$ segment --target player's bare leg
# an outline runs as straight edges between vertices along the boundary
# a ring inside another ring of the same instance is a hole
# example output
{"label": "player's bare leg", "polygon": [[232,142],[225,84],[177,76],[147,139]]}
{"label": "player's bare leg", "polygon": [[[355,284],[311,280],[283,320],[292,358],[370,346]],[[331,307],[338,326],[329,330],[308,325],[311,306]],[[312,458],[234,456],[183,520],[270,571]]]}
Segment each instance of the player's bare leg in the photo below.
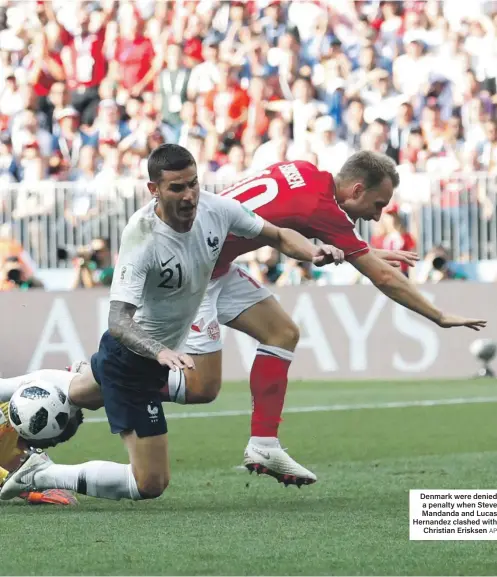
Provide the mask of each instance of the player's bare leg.
{"label": "player's bare leg", "polygon": [[88,365],[80,368],[81,372],[77,374],[70,384],[69,393],[69,397],[72,403],[81,408],[92,410],[96,410],[103,407],[103,399],[100,387],[96,381],[90,366]]}
{"label": "player's bare leg", "polygon": [[142,498],[155,498],[160,496],[168,486],[170,478],[170,468],[168,452],[168,440],[167,433],[163,435],[141,438],[134,432],[120,434],[127,448],[133,474],[137,488]]}
{"label": "player's bare leg", "polygon": [[185,369],[170,373],[168,384],[161,391],[164,402],[174,402],[182,404],[200,404],[209,403],[215,400],[221,388],[222,376],[222,351],[220,350],[215,352],[203,354],[193,354],[189,353],[195,364],[195,370]]}

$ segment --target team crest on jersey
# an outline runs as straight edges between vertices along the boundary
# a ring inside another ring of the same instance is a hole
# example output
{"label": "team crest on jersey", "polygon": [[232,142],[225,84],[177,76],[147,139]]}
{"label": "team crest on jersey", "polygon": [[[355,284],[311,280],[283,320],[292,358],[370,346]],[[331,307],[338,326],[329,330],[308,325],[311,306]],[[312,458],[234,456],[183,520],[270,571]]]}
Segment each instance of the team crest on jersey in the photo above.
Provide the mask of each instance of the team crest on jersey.
{"label": "team crest on jersey", "polygon": [[218,322],[216,321],[212,321],[207,327],[207,334],[210,340],[217,341],[220,339],[220,327]]}
{"label": "team crest on jersey", "polygon": [[208,245],[211,249],[213,254],[217,255],[219,251],[220,247],[219,237],[210,235],[207,239],[207,243]]}

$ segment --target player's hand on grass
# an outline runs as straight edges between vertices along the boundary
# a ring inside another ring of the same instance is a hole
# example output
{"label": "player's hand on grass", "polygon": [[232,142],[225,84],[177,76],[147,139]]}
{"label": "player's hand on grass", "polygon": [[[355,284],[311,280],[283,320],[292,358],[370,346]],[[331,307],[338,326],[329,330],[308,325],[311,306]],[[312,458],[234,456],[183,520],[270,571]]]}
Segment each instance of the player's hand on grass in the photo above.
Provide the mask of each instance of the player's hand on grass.
{"label": "player's hand on grass", "polygon": [[444,328],[461,327],[466,327],[476,331],[486,327],[488,321],[477,319],[470,319],[462,317],[455,315],[443,315],[438,323],[440,327]]}
{"label": "player's hand on grass", "polygon": [[320,245],[318,248],[318,252],[312,261],[315,266],[320,267],[332,263],[336,265],[343,263],[345,257],[343,251],[331,245]]}
{"label": "player's hand on grass", "polygon": [[389,264],[394,267],[399,267],[402,263],[412,267],[419,261],[419,257],[417,253],[412,251],[394,250],[389,250],[375,249],[375,254],[380,258],[385,261]]}
{"label": "player's hand on grass", "polygon": [[157,356],[157,361],[162,365],[168,367],[175,372],[178,369],[182,369],[186,368],[191,369],[195,369],[195,364],[192,358],[188,354],[182,353],[177,352],[170,349],[163,349]]}

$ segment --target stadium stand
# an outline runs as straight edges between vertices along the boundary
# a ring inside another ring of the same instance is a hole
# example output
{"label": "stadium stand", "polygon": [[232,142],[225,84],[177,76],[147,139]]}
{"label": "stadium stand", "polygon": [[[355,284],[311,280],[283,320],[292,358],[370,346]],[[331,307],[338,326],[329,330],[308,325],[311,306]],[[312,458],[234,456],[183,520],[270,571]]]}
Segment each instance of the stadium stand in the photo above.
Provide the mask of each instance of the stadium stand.
{"label": "stadium stand", "polygon": [[[392,205],[377,226],[359,224],[361,233],[379,246],[401,248],[408,238],[424,259],[412,278],[424,283],[451,278],[497,281],[497,65],[497,16],[489,2],[462,3],[458,0],[432,1],[245,1],[186,0],[171,3],[160,0],[68,2],[43,2],[0,0],[0,243],[0,290],[35,287],[60,288],[108,283],[121,232],[129,216],[146,201],[146,157],[160,142],[177,142],[194,152],[204,186],[215,191],[252,171],[277,161],[304,159],[335,173],[351,153],[362,148],[384,152],[398,162],[402,180]],[[357,282],[357,275],[346,267],[321,271],[306,270],[266,252],[248,256],[246,261],[263,269],[264,277],[283,284]]]}

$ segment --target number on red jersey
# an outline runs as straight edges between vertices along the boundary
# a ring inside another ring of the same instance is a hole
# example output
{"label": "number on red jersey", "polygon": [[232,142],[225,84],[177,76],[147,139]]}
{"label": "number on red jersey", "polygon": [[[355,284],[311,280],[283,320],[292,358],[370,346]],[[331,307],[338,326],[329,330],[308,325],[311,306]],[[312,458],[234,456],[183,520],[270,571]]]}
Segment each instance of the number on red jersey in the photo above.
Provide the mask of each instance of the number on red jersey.
{"label": "number on red jersey", "polygon": [[[287,227],[299,232],[308,238],[316,238],[327,244],[332,244],[344,250],[346,256],[363,253],[368,250],[368,246],[355,231],[355,225],[337,204],[334,193],[334,184],[331,174],[319,171],[311,162],[296,161],[289,163],[278,163],[257,174],[243,180],[222,191],[221,195],[238,200],[244,207],[255,212],[264,219],[278,227]],[[261,242],[256,239],[249,240],[236,237],[230,235],[226,241],[216,267],[225,270],[228,264],[237,257],[261,246]]]}

